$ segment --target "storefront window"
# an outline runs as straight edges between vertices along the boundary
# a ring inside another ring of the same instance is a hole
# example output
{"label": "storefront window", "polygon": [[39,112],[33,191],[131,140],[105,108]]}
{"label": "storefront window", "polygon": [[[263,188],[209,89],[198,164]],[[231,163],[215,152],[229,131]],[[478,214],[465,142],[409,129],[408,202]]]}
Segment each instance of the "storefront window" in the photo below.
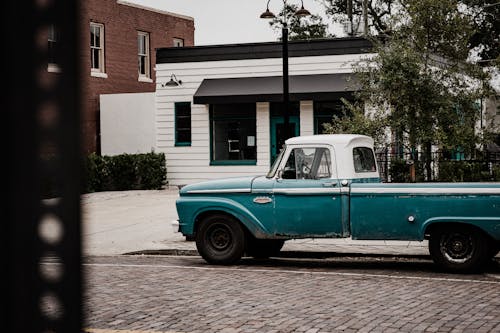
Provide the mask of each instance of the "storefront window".
{"label": "storefront window", "polygon": [[332,123],[334,116],[339,117],[339,118],[344,116],[344,111],[345,107],[341,100],[336,101],[328,101],[314,102],[314,134],[325,134],[325,130],[323,124],[328,123]]}
{"label": "storefront window", "polygon": [[225,165],[229,164],[233,165],[242,164],[256,164],[256,103],[242,103],[240,104],[217,104],[211,105],[210,115],[211,131],[211,165]]}

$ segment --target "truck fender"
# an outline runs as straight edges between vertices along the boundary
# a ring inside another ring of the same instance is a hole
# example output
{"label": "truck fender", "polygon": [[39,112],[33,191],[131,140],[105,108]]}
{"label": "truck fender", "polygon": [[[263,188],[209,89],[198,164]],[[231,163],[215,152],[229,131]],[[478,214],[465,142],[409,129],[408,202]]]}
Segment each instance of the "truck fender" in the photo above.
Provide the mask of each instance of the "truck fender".
{"label": "truck fender", "polygon": [[473,226],[481,230],[492,238],[496,240],[500,240],[500,219],[497,217],[473,217],[451,216],[445,216],[441,217],[434,217],[429,219],[422,223],[420,232],[421,234],[421,239],[424,239],[427,230],[434,225],[438,224],[445,224],[456,223]]}
{"label": "truck fender", "polygon": [[262,224],[249,210],[239,203],[233,200],[225,198],[203,197],[198,197],[194,198],[183,198],[179,200],[186,209],[181,211],[189,210],[189,214],[182,217],[188,219],[193,227],[192,233],[194,234],[197,226],[196,223],[199,216],[209,212],[223,212],[233,216],[240,221],[249,232],[257,238],[269,238],[270,232]]}

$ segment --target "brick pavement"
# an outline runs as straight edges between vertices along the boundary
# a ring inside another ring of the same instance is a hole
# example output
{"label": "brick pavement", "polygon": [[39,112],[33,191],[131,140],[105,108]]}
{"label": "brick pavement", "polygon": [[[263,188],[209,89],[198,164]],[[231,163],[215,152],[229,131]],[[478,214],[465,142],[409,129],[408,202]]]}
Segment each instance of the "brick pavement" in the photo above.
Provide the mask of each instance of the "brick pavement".
{"label": "brick pavement", "polygon": [[[148,250],[191,251],[196,251],[195,244],[191,242],[186,242],[184,237],[179,233],[174,233],[170,222],[177,219],[177,214],[175,208],[175,201],[178,197],[178,188],[169,188],[161,191],[125,191],[90,193],[82,196],[83,225],[84,255],[114,255]],[[357,241],[349,239],[301,239],[286,242],[283,251],[309,251],[343,253],[406,255],[428,255],[427,242],[389,241]]]}
{"label": "brick pavement", "polygon": [[405,264],[398,264],[395,268],[369,269],[346,269],[334,262],[322,264],[319,268],[314,266],[301,268],[272,265],[271,269],[252,262],[248,265],[229,267],[206,266],[201,259],[192,258],[144,257],[117,257],[108,259],[88,259],[86,263],[87,279],[85,298],[87,331],[95,333],[130,331],[136,333],[147,331],[162,332],[388,332],[500,332],[500,281],[497,277],[500,270],[495,266],[493,276],[460,276],[435,273],[430,262],[421,264],[420,269],[405,270]]}

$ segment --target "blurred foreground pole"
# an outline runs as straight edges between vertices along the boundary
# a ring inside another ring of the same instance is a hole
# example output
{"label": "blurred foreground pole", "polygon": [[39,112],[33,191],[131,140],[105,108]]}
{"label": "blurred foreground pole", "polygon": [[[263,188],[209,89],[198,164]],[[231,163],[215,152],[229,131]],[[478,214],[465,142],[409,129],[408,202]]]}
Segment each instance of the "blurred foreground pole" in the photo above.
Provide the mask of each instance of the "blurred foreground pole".
{"label": "blurred foreground pole", "polygon": [[[5,278],[2,288],[2,332],[81,332],[82,323],[81,294],[82,276],[80,262],[81,251],[80,232],[80,165],[79,122],[80,100],[78,46],[81,39],[78,29],[79,1],[63,0],[18,0],[2,2],[4,87],[2,117],[3,164],[1,218],[2,252],[4,260],[2,274]],[[57,32],[56,54],[58,73],[48,73],[48,32],[53,26]],[[45,201],[48,192],[53,199]]]}

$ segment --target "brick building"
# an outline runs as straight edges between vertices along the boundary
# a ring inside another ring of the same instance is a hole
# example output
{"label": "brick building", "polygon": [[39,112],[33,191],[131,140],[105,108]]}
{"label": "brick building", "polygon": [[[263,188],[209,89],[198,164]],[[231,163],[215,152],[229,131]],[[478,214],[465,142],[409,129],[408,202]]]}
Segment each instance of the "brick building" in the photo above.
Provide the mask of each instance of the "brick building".
{"label": "brick building", "polygon": [[[81,38],[82,113],[81,117],[82,143],[84,153],[96,152],[100,153],[99,94],[154,92],[156,77],[154,69],[156,48],[178,46],[192,46],[194,42],[194,22],[193,18],[138,5],[127,1],[119,0],[87,0],[81,2],[82,7],[80,24]],[[57,75],[58,70],[56,55],[51,51],[56,49],[58,36],[57,27],[50,27],[48,34],[48,49],[49,53],[48,75]]]}

